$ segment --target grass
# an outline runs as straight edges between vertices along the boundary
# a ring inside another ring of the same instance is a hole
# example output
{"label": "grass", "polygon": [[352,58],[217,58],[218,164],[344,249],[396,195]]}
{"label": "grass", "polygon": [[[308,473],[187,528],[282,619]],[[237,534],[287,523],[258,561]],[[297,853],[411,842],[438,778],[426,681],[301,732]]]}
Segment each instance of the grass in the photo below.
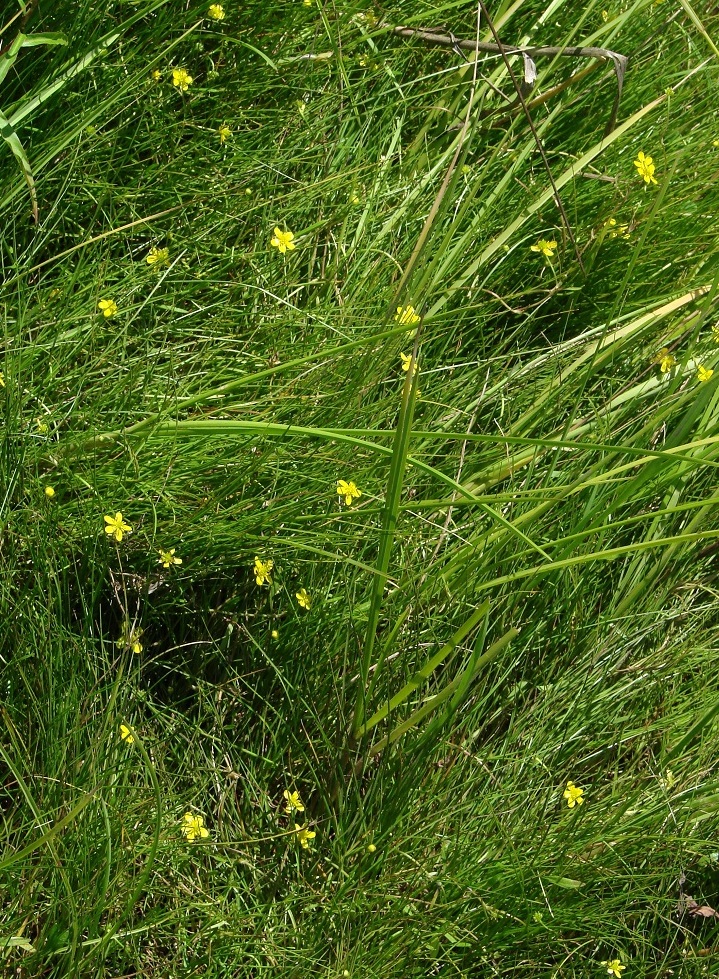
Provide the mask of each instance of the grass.
{"label": "grass", "polygon": [[[538,55],[527,123],[502,58],[486,53],[475,66],[451,50],[393,36],[385,25],[407,25],[492,41],[487,17],[465,3],[366,10],[361,4],[226,5],[222,22],[193,0],[125,0],[101,5],[61,0],[31,11],[21,30],[67,42],[23,47],[0,84],[0,108],[12,129],[0,160],[3,356],[0,541],[3,971],[24,977],[358,976],[603,976],[614,959],[633,977],[714,975],[719,964],[712,908],[719,899],[716,646],[717,380],[717,355],[716,12],[690,3],[499,2],[488,11],[504,44],[601,46],[629,56],[617,125],[605,138],[617,87],[611,63]],[[190,842],[182,833],[186,813],[202,818],[210,836]],[[654,159],[656,184],[644,182],[633,163],[640,150]],[[131,529],[118,542],[102,528],[118,511]],[[293,251],[271,246],[274,228],[294,232]],[[583,789],[583,804],[569,808],[563,794],[569,781]],[[347,506],[335,490],[350,479],[362,493]],[[273,562],[269,583],[255,583],[255,559]],[[284,791],[298,791],[306,810],[286,812]],[[1,34],[4,51],[22,25],[17,16]],[[184,94],[171,81],[180,67],[193,78]],[[31,171],[39,222],[16,148]],[[152,248],[167,249],[167,263],[147,263]],[[294,826],[317,833],[304,848]],[[164,568],[160,550],[182,560]]]}

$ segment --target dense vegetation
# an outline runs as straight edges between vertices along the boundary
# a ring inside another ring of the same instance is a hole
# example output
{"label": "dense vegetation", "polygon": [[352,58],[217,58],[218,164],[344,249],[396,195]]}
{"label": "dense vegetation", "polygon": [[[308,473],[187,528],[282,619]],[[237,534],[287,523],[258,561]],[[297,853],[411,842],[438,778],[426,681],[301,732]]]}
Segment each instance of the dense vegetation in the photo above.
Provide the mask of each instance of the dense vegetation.
{"label": "dense vegetation", "polygon": [[[694,2],[524,0],[367,7],[366,0],[200,3],[195,0],[63,0],[42,4],[6,2],[0,59],[0,181],[3,338],[0,545],[2,974],[24,977],[546,977],[714,976],[719,966],[715,904],[719,900],[717,606],[719,424],[718,27],[717,5]],[[562,51],[522,57],[490,49],[502,45],[602,48],[621,57]],[[402,25],[444,35],[446,44],[392,31]]]}

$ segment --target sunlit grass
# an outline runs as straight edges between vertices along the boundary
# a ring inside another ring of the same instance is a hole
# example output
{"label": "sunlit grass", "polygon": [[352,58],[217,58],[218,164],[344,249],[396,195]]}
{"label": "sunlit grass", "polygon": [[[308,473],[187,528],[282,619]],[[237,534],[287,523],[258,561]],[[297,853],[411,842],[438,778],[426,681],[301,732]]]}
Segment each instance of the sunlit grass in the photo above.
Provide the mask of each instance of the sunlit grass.
{"label": "sunlit grass", "polygon": [[24,975],[603,976],[700,975],[716,971],[711,914],[719,895],[716,831],[716,601],[718,401],[715,59],[716,14],[668,4],[501,3],[491,14],[505,44],[604,46],[630,57],[616,128],[604,136],[617,89],[611,63],[536,55],[537,85],[526,96],[552,181],[499,56],[480,59],[390,35],[383,23],[438,28],[473,39],[478,11],[457,5],[378,11],[300,3],[235,7],[169,1],[82,3],[34,11],[25,33],[62,32],[68,43],[24,48],[0,88],[33,174],[39,219],[14,153],[0,156],[4,338],[0,549],[4,923],[0,941],[7,970]]}

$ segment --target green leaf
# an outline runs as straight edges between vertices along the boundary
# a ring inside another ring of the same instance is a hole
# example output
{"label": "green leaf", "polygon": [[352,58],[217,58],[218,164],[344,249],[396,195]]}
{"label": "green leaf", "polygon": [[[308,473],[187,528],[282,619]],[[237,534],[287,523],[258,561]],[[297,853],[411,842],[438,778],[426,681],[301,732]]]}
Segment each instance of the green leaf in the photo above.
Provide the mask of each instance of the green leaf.
{"label": "green leaf", "polygon": [[34,946],[26,939],[18,936],[6,938],[0,938],[0,948],[18,947],[29,952],[34,952],[35,950]]}
{"label": "green leaf", "polygon": [[29,188],[32,204],[33,216],[36,223],[38,222],[38,207],[34,179],[28,158],[17,135],[6,116],[0,110],[0,135],[8,145],[19,164]]}

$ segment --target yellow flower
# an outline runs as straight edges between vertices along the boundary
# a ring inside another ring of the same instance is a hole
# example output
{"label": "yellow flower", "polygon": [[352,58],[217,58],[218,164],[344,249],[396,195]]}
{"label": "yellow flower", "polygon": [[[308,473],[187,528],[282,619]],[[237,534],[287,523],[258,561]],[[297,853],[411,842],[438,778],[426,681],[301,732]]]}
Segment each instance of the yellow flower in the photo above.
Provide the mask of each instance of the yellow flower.
{"label": "yellow flower", "polygon": [[159,82],[162,78],[162,73],[159,69],[155,69],[152,73],[152,78],[155,82]]}
{"label": "yellow flower", "polygon": [[298,841],[305,849],[309,848],[309,841],[316,837],[316,832],[309,830],[306,826],[301,826],[296,823],[294,831]]}
{"label": "yellow flower", "polygon": [[348,506],[352,505],[353,500],[359,498],[362,494],[353,481],[346,481],[342,479],[337,481],[337,492],[340,497],[344,497],[345,504]]}
{"label": "yellow flower", "polygon": [[186,92],[194,80],[184,68],[177,68],[172,70],[172,84],[182,92]]}
{"label": "yellow flower", "polygon": [[55,495],[55,489],[49,485],[45,487],[44,493],[48,499],[52,499]]}
{"label": "yellow flower", "polygon": [[5,386],[5,380],[4,373],[0,371],[0,387],[4,388]]}
{"label": "yellow flower", "polygon": [[367,852],[371,854],[375,852],[377,848],[375,844],[371,843],[367,845]]}
{"label": "yellow flower", "polygon": [[654,363],[658,364],[662,373],[668,373],[673,369],[677,362],[676,359],[667,348],[663,348],[657,355],[654,360]]}
{"label": "yellow flower", "polygon": [[584,801],[582,797],[584,793],[583,789],[576,787],[572,781],[568,781],[566,790],[564,791],[563,796],[567,801],[568,808],[573,808],[577,805],[582,805]]}
{"label": "yellow flower", "polygon": [[640,150],[637,159],[633,162],[638,171],[639,176],[643,179],[646,184],[652,183],[657,184],[657,181],[654,176],[655,168],[652,156],[647,156]]}
{"label": "yellow flower", "polygon": [[273,560],[262,561],[258,556],[255,556],[254,561],[254,567],[255,579],[258,586],[271,583],[271,574],[273,566]]}
{"label": "yellow flower", "polygon": [[299,812],[304,812],[305,808],[300,798],[298,791],[291,792],[288,790],[284,790],[283,796],[286,801],[285,810],[288,814],[295,810]]}
{"label": "yellow flower", "polygon": [[168,568],[172,565],[180,565],[183,563],[181,558],[175,556],[175,548],[168,550],[159,549],[159,558],[158,563],[162,564],[163,568]]}
{"label": "yellow flower", "polygon": [[47,422],[41,417],[36,418],[36,422],[38,430],[41,434],[48,434],[49,428]]}
{"label": "yellow flower", "polygon": [[604,960],[601,964],[607,968],[607,973],[613,976],[617,979],[621,979],[621,972],[627,968],[625,967],[618,958],[611,960]]}
{"label": "yellow flower", "polygon": [[[407,355],[401,352],[400,355],[402,363],[402,369],[404,372],[408,372],[413,359],[411,355]],[[415,362],[414,369],[415,373],[417,373],[419,369],[418,366],[418,362]]]}
{"label": "yellow flower", "polygon": [[134,737],[129,727],[123,723],[120,726],[120,731],[121,739],[130,745],[134,743]]}
{"label": "yellow flower", "polygon": [[537,253],[540,253],[547,258],[551,259],[553,257],[557,247],[557,242],[554,240],[548,240],[541,237],[536,243],[530,246],[530,250]]}
{"label": "yellow flower", "polygon": [[136,654],[142,653],[143,647],[140,641],[143,632],[142,628],[134,627],[134,629],[126,619],[123,623],[121,633],[117,643],[125,650],[130,650]]}
{"label": "yellow flower", "polygon": [[397,311],[394,318],[397,323],[406,326],[413,326],[420,322],[420,316],[416,314],[415,309],[412,305],[408,305],[405,307],[397,307]]}
{"label": "yellow flower", "polygon": [[303,0],[303,5],[310,7],[313,5],[313,0]]}
{"label": "yellow flower", "polygon": [[603,10],[601,14],[603,22],[607,22],[609,15],[607,10]]}
{"label": "yellow flower", "polygon": [[146,261],[148,265],[160,268],[167,264],[169,259],[169,248],[158,248],[153,245],[146,257]]}
{"label": "yellow flower", "polygon": [[192,842],[199,838],[204,839],[209,838],[209,832],[204,826],[204,819],[201,815],[195,816],[188,811],[184,816],[184,823],[181,828],[183,833],[189,842]]}
{"label": "yellow flower", "polygon": [[305,589],[306,588],[301,588],[296,594],[296,598],[300,606],[305,609],[309,610],[311,606],[311,598]]}
{"label": "yellow flower", "polygon": [[279,249],[280,253],[284,253],[288,250],[294,250],[296,246],[293,242],[294,234],[290,231],[283,232],[279,227],[275,227],[274,232],[274,236],[271,240],[271,245]]}
{"label": "yellow flower", "polygon": [[232,134],[232,131],[227,125],[223,124],[217,131],[220,138],[220,143],[223,145]]}
{"label": "yellow flower", "polygon": [[705,382],[710,380],[714,373],[713,369],[704,367],[703,365],[698,365],[697,372],[697,379],[701,382]]}
{"label": "yellow flower", "polygon": [[603,228],[606,229],[608,237],[613,239],[619,237],[626,239],[631,237],[630,229],[628,224],[617,224],[615,217],[609,217],[604,223]]}
{"label": "yellow flower", "polygon": [[107,534],[114,536],[117,542],[121,542],[123,538],[123,533],[129,533],[133,530],[130,525],[124,523],[122,513],[118,511],[114,517],[105,515],[104,520],[106,525],[104,529]]}
{"label": "yellow flower", "polygon": [[110,318],[118,312],[118,307],[115,301],[111,299],[104,299],[99,301],[98,306],[105,318]]}
{"label": "yellow flower", "polygon": [[225,12],[223,7],[219,4],[211,4],[208,9],[208,17],[216,21],[222,21],[225,17]]}
{"label": "yellow flower", "polygon": [[279,638],[279,631],[276,629],[272,629],[271,632],[271,638],[275,640]]}

